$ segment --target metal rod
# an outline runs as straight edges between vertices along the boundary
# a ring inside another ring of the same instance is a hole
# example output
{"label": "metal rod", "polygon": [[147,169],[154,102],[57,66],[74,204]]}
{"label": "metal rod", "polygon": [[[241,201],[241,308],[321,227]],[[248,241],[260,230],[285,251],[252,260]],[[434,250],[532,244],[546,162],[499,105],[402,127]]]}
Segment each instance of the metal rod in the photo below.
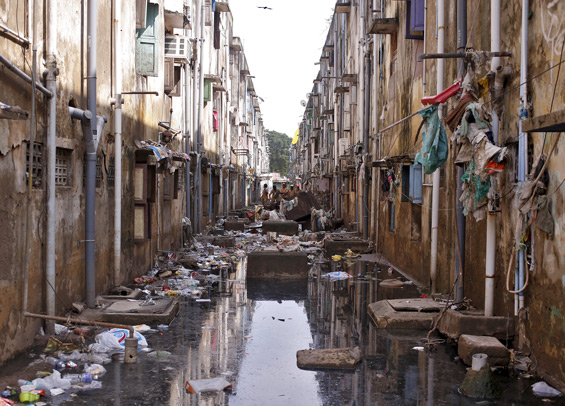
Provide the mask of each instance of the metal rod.
{"label": "metal rod", "polygon": [[[28,83],[32,84],[32,78],[18,68],[6,58],[0,54],[0,62],[4,65],[11,71]],[[40,83],[39,84],[36,80],[35,84],[36,88],[40,91],[45,95],[49,97],[53,96],[52,92],[45,87]]]}
{"label": "metal rod", "polygon": [[[461,58],[465,58],[470,54],[466,53],[459,52],[457,53],[440,53],[422,54],[418,55],[417,60],[419,63],[425,59],[444,59]],[[492,57],[510,57],[514,54],[511,52],[500,51],[502,52],[485,52],[487,56]]]}
{"label": "metal rod", "polygon": [[100,327],[106,327],[127,329],[130,334],[129,338],[134,338],[134,334],[135,330],[132,326],[112,323],[95,321],[80,319],[71,318],[56,316],[45,315],[25,312],[26,317],[38,318],[48,320],[59,321],[65,323],[70,323],[82,325],[90,325]]}
{"label": "metal rod", "polygon": [[143,95],[147,94],[147,95],[151,94],[154,95],[159,96],[159,93],[156,91],[127,91],[120,93],[123,95],[137,95],[135,94]]}
{"label": "metal rod", "polygon": [[0,23],[0,31],[5,32],[3,33],[9,34],[15,37],[20,41],[24,43],[24,47],[27,48],[31,43],[31,41],[27,38],[22,36],[8,27],[3,24]]}

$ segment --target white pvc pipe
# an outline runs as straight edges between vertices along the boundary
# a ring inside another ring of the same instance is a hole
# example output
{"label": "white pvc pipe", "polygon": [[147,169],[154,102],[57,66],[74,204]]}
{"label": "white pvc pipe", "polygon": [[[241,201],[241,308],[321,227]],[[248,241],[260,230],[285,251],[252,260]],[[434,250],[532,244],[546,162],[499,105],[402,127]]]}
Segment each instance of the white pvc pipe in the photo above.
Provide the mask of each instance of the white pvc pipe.
{"label": "white pvc pipe", "polygon": [[[53,96],[49,99],[48,108],[47,149],[47,187],[48,191],[47,210],[46,263],[46,307],[47,315],[54,316],[56,312],[56,226],[56,178],[55,174],[56,168],[56,114],[57,100],[56,85],[57,63],[56,55],[57,47],[57,0],[50,0],[48,9],[47,38],[47,67],[46,86],[51,92]],[[48,334],[54,334],[54,322],[49,320],[46,324]]]}
{"label": "white pvc pipe", "polygon": [[[528,24],[529,0],[522,0],[522,20],[521,43],[520,72],[520,108],[519,131],[518,160],[518,183],[525,181],[527,169],[527,136],[522,127],[523,121],[526,117],[527,91],[527,81],[528,41]],[[520,290],[524,285],[525,275],[526,269],[525,264],[524,249],[518,252],[518,277]],[[524,294],[522,291],[519,295],[519,309],[525,307]],[[521,214],[518,211],[518,216]]]}
{"label": "white pvc pipe", "polygon": [[114,286],[119,286],[121,282],[121,220],[122,198],[122,93],[121,35],[121,0],[114,0],[114,34],[113,38],[114,82],[115,86],[114,93],[116,99],[114,117],[114,145],[115,149],[114,166],[114,228],[113,255],[114,265],[113,282]]}
{"label": "white pvc pipe", "polygon": [[[431,292],[436,294],[437,290],[437,264],[438,242],[439,208],[440,169],[437,169],[433,174],[432,201],[431,247],[430,264]],[[437,12],[438,38],[437,53],[444,53],[445,29],[445,7],[444,0],[437,0]],[[437,85],[436,94],[444,90],[444,59],[437,59]],[[440,120],[442,117],[442,106],[440,105],[438,112]]]}
{"label": "white pvc pipe", "polygon": [[[485,316],[494,316],[494,283],[496,252],[496,215],[489,213],[487,217],[486,246],[485,271],[485,299],[484,312]],[[500,52],[500,0],[491,0],[491,52]],[[499,118],[494,111],[492,115],[493,119],[492,124],[493,140],[496,145],[498,141],[499,125]],[[491,62],[491,70],[496,71],[500,63],[500,57],[494,57]]]}

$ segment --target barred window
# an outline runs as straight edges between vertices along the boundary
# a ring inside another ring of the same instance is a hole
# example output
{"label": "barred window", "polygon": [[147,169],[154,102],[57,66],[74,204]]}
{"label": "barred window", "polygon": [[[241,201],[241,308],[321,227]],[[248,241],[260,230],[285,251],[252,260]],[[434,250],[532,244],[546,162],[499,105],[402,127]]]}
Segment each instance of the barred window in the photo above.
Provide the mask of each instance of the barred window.
{"label": "barred window", "polygon": [[107,174],[107,183],[108,187],[114,187],[115,183],[115,158],[113,157],[109,157],[108,163]]}
{"label": "barred window", "polygon": [[57,147],[56,150],[55,177],[55,186],[71,186],[72,184],[71,172],[72,156],[72,149],[61,148]]}
{"label": "barred window", "polygon": [[30,143],[27,143],[26,158],[26,176],[28,177],[32,174],[32,187],[40,190],[43,186],[43,144],[35,142],[33,146],[33,155],[30,172]]}

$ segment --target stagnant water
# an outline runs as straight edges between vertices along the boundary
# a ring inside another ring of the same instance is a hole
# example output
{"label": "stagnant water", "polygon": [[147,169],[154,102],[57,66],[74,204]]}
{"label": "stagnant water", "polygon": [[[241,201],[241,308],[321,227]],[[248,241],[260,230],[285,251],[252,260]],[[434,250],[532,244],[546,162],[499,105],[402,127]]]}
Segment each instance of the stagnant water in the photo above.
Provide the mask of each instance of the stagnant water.
{"label": "stagnant water", "polygon": [[[361,278],[348,281],[330,282],[318,276],[330,269],[321,268],[309,282],[249,281],[246,286],[243,265],[230,277],[234,280],[225,284],[209,303],[197,303],[189,299],[181,299],[181,311],[168,330],[145,334],[151,349],[170,351],[170,357],[152,358],[140,352],[138,364],[125,364],[116,360],[106,366],[108,372],[101,379],[102,389],[71,391],[57,397],[43,399],[50,405],[80,404],[95,405],[325,405],[473,405],[477,403],[460,395],[457,390],[465,374],[465,366],[457,359],[455,350],[447,344],[440,344],[436,351],[428,353],[414,350],[414,346],[420,346],[427,332],[407,330],[379,330],[374,327],[366,312],[367,304],[383,298],[415,297],[419,293],[415,286],[408,284],[402,288],[380,288],[378,280],[396,276],[377,269],[373,263],[357,262],[343,269]],[[337,348],[357,345],[363,349],[364,359],[354,371],[306,371],[296,367],[296,350],[311,348]],[[498,379],[504,389],[503,399],[495,403],[501,405],[538,404],[542,401],[531,394],[530,385],[535,381],[499,375]],[[185,381],[200,378],[223,377],[233,384],[232,392],[190,394],[185,391]],[[0,383],[30,362],[32,358],[20,357],[0,371]],[[33,379],[29,371],[19,371],[25,379]]]}

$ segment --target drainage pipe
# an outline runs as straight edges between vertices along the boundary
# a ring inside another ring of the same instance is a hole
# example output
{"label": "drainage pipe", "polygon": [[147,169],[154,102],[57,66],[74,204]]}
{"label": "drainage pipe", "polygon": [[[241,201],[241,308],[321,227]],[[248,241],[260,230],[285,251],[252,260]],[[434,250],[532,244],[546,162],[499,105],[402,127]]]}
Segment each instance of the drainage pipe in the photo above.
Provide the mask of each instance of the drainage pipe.
{"label": "drainage pipe", "polygon": [[122,197],[122,106],[123,102],[122,95],[122,69],[121,58],[122,54],[121,45],[121,0],[114,0],[114,24],[113,47],[114,73],[114,93],[115,97],[114,128],[114,228],[113,255],[114,265],[113,282],[114,286],[119,286],[121,281],[121,219]]}
{"label": "drainage pipe", "polygon": [[363,183],[363,198],[362,202],[363,206],[363,238],[368,240],[369,232],[368,234],[369,226],[369,215],[368,211],[369,205],[369,180],[367,166],[369,162],[369,137],[370,115],[370,99],[371,101],[370,93],[371,85],[370,87],[371,79],[371,62],[370,55],[367,51],[365,55],[365,79],[364,84],[365,90],[364,94],[365,98],[364,107],[364,133],[363,142],[364,164]]}
{"label": "drainage pipe", "polygon": [[208,220],[210,225],[213,225],[212,220],[212,209],[213,205],[212,198],[212,189],[213,185],[212,178],[212,163],[210,159],[209,164],[209,190],[208,197],[209,205],[208,216]]}
{"label": "drainage pipe", "polygon": [[[465,217],[463,213],[463,204],[460,200],[462,193],[462,185],[463,187],[462,177],[464,173],[464,167],[457,165],[456,168],[456,220],[458,237],[455,255],[455,273],[454,278],[457,282],[454,292],[454,297],[455,303],[459,303],[463,301],[464,297],[464,283],[465,261],[465,246],[466,224]],[[466,48],[467,40],[467,0],[457,0],[457,49],[458,53],[464,53]],[[457,59],[457,66],[458,77],[463,77],[464,67],[464,63],[463,59]]]}
{"label": "drainage pipe", "polygon": [[[523,120],[527,118],[527,85],[528,37],[528,22],[529,0],[522,0],[522,20],[521,43],[520,72],[520,99],[519,122],[518,166],[518,183],[525,182],[527,169],[527,134],[523,130]],[[523,249],[518,250],[518,290],[522,290],[519,294],[518,299],[518,310],[524,307],[525,304],[523,288],[525,281],[525,253]],[[520,216],[519,209],[516,215]]]}
{"label": "drainage pipe", "polygon": [[[484,312],[485,316],[494,316],[494,283],[496,252],[496,215],[489,212],[487,216],[486,245],[485,284],[485,299]],[[491,0],[491,52],[500,52],[500,0]],[[499,125],[499,118],[493,110],[492,118],[493,116],[492,125],[493,141],[495,145],[498,143]],[[491,62],[491,70],[495,72],[500,64],[500,57],[494,57]],[[491,186],[491,190],[495,187],[496,186]]]}
{"label": "drainage pipe", "polygon": [[201,231],[202,213],[201,175],[202,137],[203,106],[204,100],[204,52],[205,30],[205,3],[201,0],[200,3],[200,38],[199,77],[199,93],[198,116],[196,139],[197,163],[195,178],[196,212],[196,223],[195,228],[197,233]]}
{"label": "drainage pipe", "polygon": [[[438,242],[439,208],[440,169],[436,169],[433,175],[432,202],[431,247],[431,252],[430,256],[431,262],[430,267],[431,289],[431,293],[437,293],[437,264]],[[437,47],[438,53],[444,53],[445,27],[445,7],[444,0],[437,0],[437,7],[438,43]],[[437,94],[444,90],[444,59],[437,59]],[[438,111],[439,118],[441,120],[444,107],[440,104]]]}
{"label": "drainage pipe", "polygon": [[[185,75],[184,80],[184,122],[185,152],[188,156],[190,153],[190,85],[189,87],[190,79],[190,71],[189,64],[184,65],[184,71]],[[190,161],[185,161],[185,197],[186,201],[185,212],[185,217],[190,220],[191,216],[191,201],[190,178]]]}
{"label": "drainage pipe", "polygon": [[[46,248],[46,310],[48,315],[55,315],[56,285],[56,206],[56,120],[57,95],[56,80],[58,73],[56,54],[57,50],[57,0],[50,0],[48,9],[47,44],[46,67],[47,65],[46,85],[52,95],[48,104],[47,153],[47,208],[46,219],[47,223]],[[54,334],[54,322],[47,322],[46,327],[47,334]]]}

